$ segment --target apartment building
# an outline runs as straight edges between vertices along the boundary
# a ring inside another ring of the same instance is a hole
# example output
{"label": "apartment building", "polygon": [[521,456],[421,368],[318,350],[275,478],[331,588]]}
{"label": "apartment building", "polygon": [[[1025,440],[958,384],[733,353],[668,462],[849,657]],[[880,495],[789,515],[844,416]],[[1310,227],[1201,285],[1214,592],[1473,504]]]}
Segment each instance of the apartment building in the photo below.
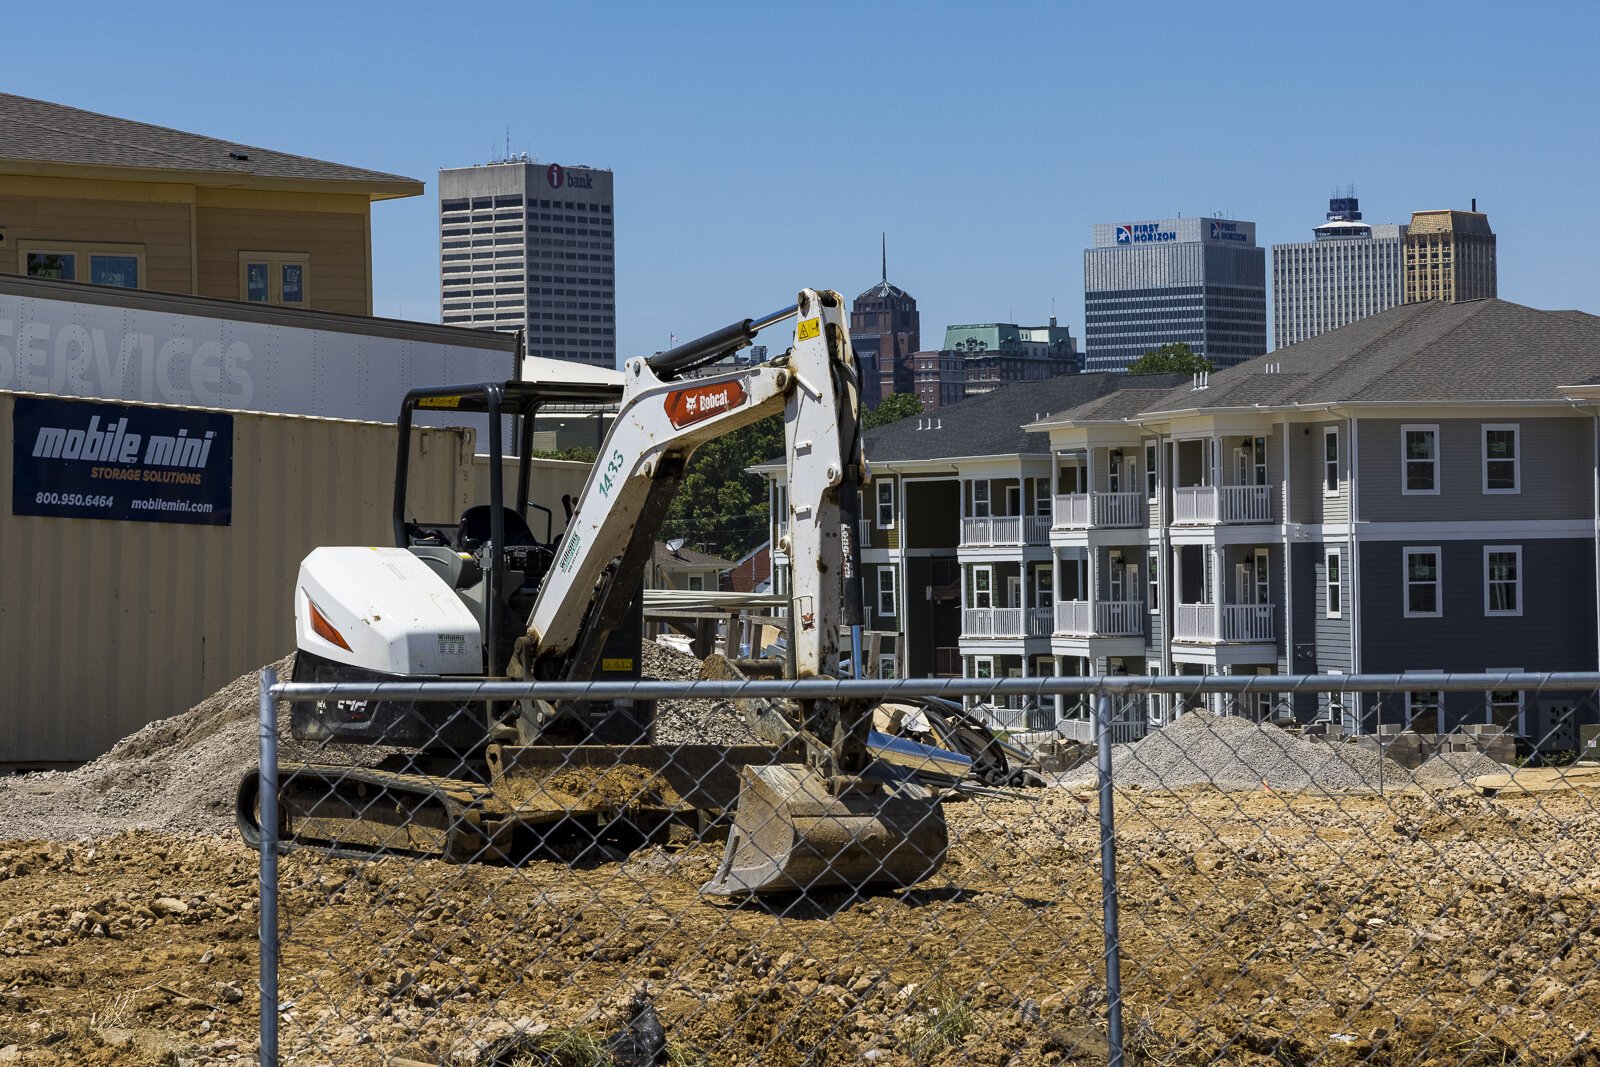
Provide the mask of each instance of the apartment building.
{"label": "apartment building", "polygon": [[423,183],[411,178],[293,155],[232,140],[190,133],[20,96],[0,93],[0,273],[356,315],[372,314],[371,207],[375,202],[421,195]]}
{"label": "apartment building", "polygon": [[[1109,374],[1073,374],[1040,382],[1008,385],[945,410],[866,430],[863,444],[873,478],[865,493],[859,533],[868,628],[878,634],[878,661],[870,665],[880,676],[1001,677],[1052,672],[1050,619],[1054,587],[1049,564],[1052,491],[1052,459],[1046,433],[1023,429],[1021,421],[1076,407],[1137,382],[1150,385],[1158,397],[1189,378],[1166,374],[1143,379]],[[752,468],[770,479],[775,592],[786,593],[784,537],[789,511],[783,464],[772,463]]]}
{"label": "apartment building", "polygon": [[[1049,653],[1061,673],[1370,673],[1595,670],[1597,662],[1597,530],[1600,526],[1600,318],[1577,312],[1545,312],[1493,299],[1402,305],[1256,360],[1160,393],[1118,392],[1024,427],[1049,435],[1053,487],[1049,558],[1033,566],[1053,572]],[[1549,750],[1573,748],[1576,721],[1593,721],[1594,707],[1577,694],[1551,694],[1523,704],[1515,693],[1444,694],[1419,690],[1391,698],[1263,697],[1254,710],[1264,717],[1290,708],[1298,718],[1327,717],[1358,733],[1401,724],[1441,733],[1469,723],[1497,723]],[[1150,701],[1142,712],[1153,726],[1179,710]]]}

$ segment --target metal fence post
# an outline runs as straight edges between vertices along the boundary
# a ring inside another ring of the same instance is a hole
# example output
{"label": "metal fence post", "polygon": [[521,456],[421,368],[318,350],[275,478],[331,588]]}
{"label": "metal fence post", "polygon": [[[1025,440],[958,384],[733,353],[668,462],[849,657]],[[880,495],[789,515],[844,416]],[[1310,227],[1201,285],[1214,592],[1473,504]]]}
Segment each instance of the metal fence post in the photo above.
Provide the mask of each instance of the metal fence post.
{"label": "metal fence post", "polygon": [[1118,923],[1118,903],[1111,757],[1112,735],[1112,701],[1109,693],[1101,689],[1095,696],[1102,877],[1104,955],[1106,977],[1109,1067],[1123,1067],[1124,1057],[1120,963],[1120,937]]}
{"label": "metal fence post", "polygon": [[259,1020],[260,1040],[259,1063],[264,1067],[275,1067],[278,1063],[278,958],[279,951],[278,904],[278,783],[276,714],[272,691],[278,680],[276,671],[269,667],[261,672],[259,716],[259,783],[258,796],[260,841]]}

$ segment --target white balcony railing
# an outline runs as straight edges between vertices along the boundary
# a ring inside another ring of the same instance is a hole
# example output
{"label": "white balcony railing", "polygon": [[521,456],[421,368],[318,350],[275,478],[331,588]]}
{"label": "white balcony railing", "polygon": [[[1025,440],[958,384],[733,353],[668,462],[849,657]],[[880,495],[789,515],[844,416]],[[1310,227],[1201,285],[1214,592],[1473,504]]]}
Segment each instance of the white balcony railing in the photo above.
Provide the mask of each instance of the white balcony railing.
{"label": "white balcony railing", "polygon": [[1100,601],[1095,603],[1095,632],[1102,636],[1127,636],[1144,635],[1144,614],[1142,602],[1136,601]]}
{"label": "white balcony railing", "polygon": [[1054,633],[1066,636],[1096,636],[1109,637],[1142,635],[1144,631],[1143,606],[1139,601],[1099,601],[1092,604],[1086,601],[1061,601],[1055,607],[1055,624]]}
{"label": "white balcony railing", "polygon": [[1222,604],[1219,612],[1216,603],[1177,604],[1174,637],[1179,640],[1214,643],[1239,642],[1269,642],[1274,640],[1274,604]]}
{"label": "white balcony railing", "polygon": [[1077,636],[1088,636],[1092,634],[1091,620],[1092,616],[1091,605],[1088,601],[1058,601],[1054,607],[1054,632],[1058,634]]}
{"label": "white balcony railing", "polygon": [[864,549],[873,547],[873,519],[863,518],[858,521],[858,547]]}
{"label": "white balcony railing", "polygon": [[967,637],[1023,637],[1024,608],[968,608],[962,611],[962,636]]}
{"label": "white balcony railing", "polygon": [[993,545],[1021,545],[1022,521],[1020,516],[963,517],[961,542],[962,546]]}
{"label": "white balcony railing", "polygon": [[1027,609],[1027,637],[1046,637],[1051,634],[1052,626],[1052,610],[1048,607],[1035,607]]}
{"label": "white balcony railing", "polygon": [[1136,527],[1145,524],[1144,497],[1138,492],[1120,492],[1116,493],[1090,493],[1061,494],[1054,497],[1053,526],[1057,529],[1100,527]]}
{"label": "white balcony railing", "polygon": [[1049,516],[1026,516],[1023,523],[1023,531],[1026,545],[1048,545],[1051,520]]}
{"label": "white balcony railing", "polygon": [[1219,523],[1242,524],[1271,522],[1273,487],[1268,485],[1181,486],[1174,490],[1173,521],[1177,524],[1210,524]]}

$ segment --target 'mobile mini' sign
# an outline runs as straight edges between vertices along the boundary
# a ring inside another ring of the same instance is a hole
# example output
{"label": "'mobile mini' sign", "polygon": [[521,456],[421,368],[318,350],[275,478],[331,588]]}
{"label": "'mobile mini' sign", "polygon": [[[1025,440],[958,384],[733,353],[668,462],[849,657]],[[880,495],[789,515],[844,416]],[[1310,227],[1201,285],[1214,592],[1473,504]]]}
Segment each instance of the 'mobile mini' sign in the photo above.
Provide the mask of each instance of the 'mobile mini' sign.
{"label": "'mobile mini' sign", "polygon": [[233,419],[230,414],[173,410],[18,396],[13,412],[13,514],[94,519],[221,525],[231,524]]}

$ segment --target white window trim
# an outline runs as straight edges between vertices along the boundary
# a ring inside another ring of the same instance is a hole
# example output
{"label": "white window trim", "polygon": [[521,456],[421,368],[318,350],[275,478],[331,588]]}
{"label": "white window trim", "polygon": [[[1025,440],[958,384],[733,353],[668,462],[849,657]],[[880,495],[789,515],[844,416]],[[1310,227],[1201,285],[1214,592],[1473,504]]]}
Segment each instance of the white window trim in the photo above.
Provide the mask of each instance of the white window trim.
{"label": "white window trim", "polygon": [[71,241],[57,242],[34,240],[18,242],[17,250],[17,273],[27,277],[27,258],[31,254],[74,256],[74,277],[71,284],[91,284],[92,260],[94,256],[135,258],[138,282],[136,286],[122,288],[141,289],[147,288],[146,262],[146,249],[144,244],[125,244],[98,242],[82,243]]}
{"label": "white window trim", "polygon": [[[991,656],[976,656],[972,658],[974,678],[981,678],[992,681],[995,677],[995,658]],[[987,676],[978,673],[980,666],[987,666],[989,672]]]}
{"label": "white window trim", "polygon": [[[1401,428],[1400,483],[1401,494],[1406,496],[1439,495],[1441,487],[1442,450],[1438,424],[1403,424]],[[1433,487],[1429,489],[1411,489],[1408,485],[1408,473],[1407,468],[1410,461],[1407,454],[1406,443],[1407,434],[1414,431],[1420,432],[1425,431],[1432,433],[1434,442],[1433,471]]]}
{"label": "white window trim", "polygon": [[[1403,617],[1408,618],[1437,618],[1443,615],[1442,551],[1439,546],[1409,546],[1402,549],[1402,575]],[[1436,610],[1432,612],[1416,612],[1411,610],[1410,597],[1409,559],[1413,554],[1434,554],[1436,561],[1436,572],[1434,582],[1436,589]]]}
{"label": "white window trim", "polygon": [[[895,572],[893,566],[884,566],[877,569],[877,594],[876,598],[877,612],[880,616],[891,617],[896,617],[898,607],[896,594],[897,590],[895,579]],[[886,593],[889,601],[889,607],[885,609],[884,604]]]}
{"label": "white window trim", "polygon": [[[1325,547],[1324,560],[1325,617],[1332,619],[1342,618],[1343,594],[1343,572],[1342,549],[1338,547]],[[1337,560],[1337,577],[1330,577],[1327,572],[1329,560]],[[1333,595],[1336,589],[1339,606],[1337,610],[1332,607]]]}
{"label": "white window trim", "polygon": [[[1414,729],[1415,715],[1413,708],[1413,694],[1418,692],[1433,693],[1436,699],[1434,706],[1435,719],[1429,730],[1422,732],[1433,732],[1438,730],[1445,710],[1445,695],[1444,691],[1426,690],[1405,690],[1405,710],[1404,725],[1406,729]],[[1407,675],[1431,673],[1440,673],[1438,668],[1403,672]]]}
{"label": "white window trim", "polygon": [[[1520,473],[1521,445],[1520,424],[1482,424],[1480,436],[1482,492],[1487,495],[1512,495],[1520,493]],[[1507,488],[1491,489],[1488,485],[1488,466],[1490,461],[1487,438],[1490,431],[1511,431],[1514,436],[1512,463],[1513,467],[1513,488]]]}
{"label": "white window trim", "polygon": [[880,653],[878,657],[878,678],[883,679],[891,679],[897,677],[897,668],[896,657],[894,653]]}
{"label": "white window trim", "polygon": [[[1339,427],[1323,427],[1323,443],[1322,472],[1323,494],[1326,498],[1340,495],[1342,469],[1339,454]],[[1328,476],[1330,463],[1327,457],[1329,439],[1333,441],[1334,455],[1331,465],[1334,478],[1334,488],[1328,489]]]}
{"label": "white window trim", "polygon": [[1146,590],[1149,601],[1147,609],[1150,614],[1160,614],[1160,602],[1159,567],[1160,553],[1152,552],[1147,554],[1146,562],[1148,573],[1146,577]]}
{"label": "white window trim", "polygon": [[[875,525],[877,529],[886,530],[895,528],[895,486],[892,479],[886,479],[878,483],[875,502]],[[888,508],[889,518],[888,523],[883,522],[885,504]],[[887,490],[887,500],[885,500],[885,490]]]}
{"label": "white window trim", "polygon": [[[993,517],[993,507],[990,481],[986,479],[976,479],[971,482],[972,488],[972,517],[979,518]],[[982,515],[977,511],[980,503],[978,489],[979,485],[983,488],[981,504],[984,509]]]}
{"label": "white window trim", "polygon": [[[1491,617],[1519,617],[1523,615],[1523,561],[1521,545],[1484,545],[1483,550],[1484,615]],[[1516,608],[1512,610],[1491,610],[1489,563],[1490,553],[1514,553],[1516,572],[1515,584]]]}
{"label": "white window trim", "polygon": [[[1524,733],[1527,707],[1527,692],[1523,690],[1513,690],[1517,693],[1518,712],[1514,733],[1520,735]],[[1484,722],[1486,726],[1493,723],[1493,690],[1485,691]],[[1523,667],[1484,667],[1484,673],[1491,674],[1522,673]]]}
{"label": "white window trim", "polygon": [[[993,564],[979,564],[973,566],[971,584],[974,603],[970,607],[981,610],[992,610],[994,606],[995,593]],[[985,607],[976,603],[976,598],[980,591],[978,588],[977,577],[980,572],[988,576],[988,589],[983,591],[990,597],[990,603]]]}
{"label": "white window trim", "polygon": [[[285,306],[295,308],[307,308],[312,306],[311,293],[313,285],[311,258],[310,252],[259,252],[241,251],[239,255],[239,300],[259,306]],[[268,271],[268,294],[266,301],[248,301],[248,266],[253,263],[266,263]],[[282,269],[289,264],[301,266],[301,283],[302,299],[294,302],[284,302],[282,294]]]}
{"label": "white window trim", "polygon": [[1144,476],[1146,483],[1147,503],[1153,504],[1157,502],[1159,489],[1158,485],[1159,473],[1157,446],[1155,442],[1147,442],[1144,446]]}

